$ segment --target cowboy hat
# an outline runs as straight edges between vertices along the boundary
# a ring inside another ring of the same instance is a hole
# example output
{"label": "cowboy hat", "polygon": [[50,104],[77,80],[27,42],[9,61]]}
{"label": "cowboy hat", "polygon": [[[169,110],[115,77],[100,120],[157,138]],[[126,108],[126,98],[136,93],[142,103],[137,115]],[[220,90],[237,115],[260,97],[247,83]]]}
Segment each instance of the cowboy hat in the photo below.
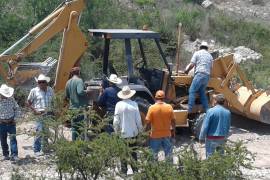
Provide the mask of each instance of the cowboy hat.
{"label": "cowboy hat", "polygon": [[121,84],[122,82],[123,81],[119,78],[118,78],[116,74],[111,74],[109,78],[106,79],[112,83],[117,84]]}
{"label": "cowboy hat", "polygon": [[200,44],[200,48],[202,46],[208,47],[208,43],[206,41],[202,41],[201,46]]}
{"label": "cowboy hat", "polygon": [[35,78],[36,82],[41,81],[46,81],[48,84],[50,81],[50,77],[45,76],[44,74],[40,74],[37,79],[35,76]]}
{"label": "cowboy hat", "polygon": [[135,90],[132,90],[128,87],[130,86],[124,86],[121,91],[117,93],[117,96],[121,99],[128,99],[132,97],[136,92]]}
{"label": "cowboy hat", "polygon": [[12,96],[14,92],[14,88],[10,87],[5,84],[2,84],[0,88],[0,94],[8,98]]}

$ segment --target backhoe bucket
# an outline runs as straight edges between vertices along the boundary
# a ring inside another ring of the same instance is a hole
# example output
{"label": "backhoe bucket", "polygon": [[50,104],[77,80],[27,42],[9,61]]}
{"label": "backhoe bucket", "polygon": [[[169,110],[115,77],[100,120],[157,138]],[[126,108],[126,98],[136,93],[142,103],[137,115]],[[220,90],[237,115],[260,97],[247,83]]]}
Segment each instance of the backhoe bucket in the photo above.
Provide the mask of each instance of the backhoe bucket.
{"label": "backhoe bucket", "polygon": [[48,57],[44,62],[20,63],[17,70],[16,71],[15,77],[16,81],[16,84],[21,84],[31,79],[36,76],[37,76],[41,73],[47,75],[55,65],[57,62],[57,60],[52,58],[53,57]]}
{"label": "backhoe bucket", "polygon": [[235,92],[237,93],[239,98],[239,102],[243,105],[244,109],[242,113],[243,113],[243,115],[251,119],[252,119],[268,124],[270,124],[270,94],[266,91],[260,91],[256,90],[257,92],[255,95],[251,96],[252,92],[246,88],[247,87],[242,86]]}

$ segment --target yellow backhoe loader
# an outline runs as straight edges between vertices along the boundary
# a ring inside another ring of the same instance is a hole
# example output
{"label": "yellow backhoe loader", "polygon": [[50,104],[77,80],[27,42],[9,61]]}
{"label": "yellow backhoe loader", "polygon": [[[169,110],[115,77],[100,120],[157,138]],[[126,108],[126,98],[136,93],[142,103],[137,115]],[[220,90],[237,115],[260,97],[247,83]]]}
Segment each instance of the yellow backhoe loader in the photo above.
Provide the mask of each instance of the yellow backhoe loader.
{"label": "yellow backhoe loader", "polygon": [[[70,70],[74,66],[79,64],[79,59],[83,55],[87,48],[87,41],[84,35],[81,31],[78,25],[79,17],[85,5],[83,0],[75,0],[65,2],[51,14],[38,24],[29,31],[30,32],[0,55],[0,74],[8,84],[15,86],[19,86],[27,80],[32,78],[42,71],[44,68],[52,66],[57,62],[57,68],[55,78],[55,91],[63,90],[68,79]],[[137,91],[134,98],[139,105],[142,117],[144,118],[149,105],[154,103],[153,95],[156,90],[163,89],[166,93],[166,101],[173,105],[176,118],[177,127],[185,127],[198,124],[196,117],[200,116],[201,106],[198,100],[194,110],[194,119],[187,119],[187,112],[186,108],[187,104],[188,90],[192,80],[192,76],[173,72],[171,67],[167,61],[160,45],[160,37],[159,33],[147,30],[121,29],[89,29],[89,33],[92,38],[104,38],[103,74],[117,73],[115,70],[109,67],[109,53],[110,41],[114,39],[120,39],[124,40],[128,75],[122,77],[123,83],[120,87],[127,84]],[[248,118],[265,123],[270,124],[270,96],[266,91],[255,89],[245,76],[233,59],[233,55],[229,55],[224,57],[220,57],[214,60],[213,68],[208,86],[208,96],[211,100],[213,93],[223,93],[227,100],[229,109],[234,112]],[[42,63],[22,63],[24,58],[40,48],[40,46],[59,33],[63,33],[62,43],[60,49],[58,60],[49,59]],[[155,69],[148,64],[143,45],[143,40],[154,40],[155,43],[166,68]],[[132,39],[138,42],[142,60],[138,63],[134,65],[132,59],[131,49]],[[15,49],[17,45],[24,42],[30,35],[34,39],[16,53],[10,53]],[[90,90],[92,87],[93,93],[97,93],[100,82],[95,81],[91,81],[87,85]],[[139,73],[133,73],[136,69]]]}
{"label": "yellow backhoe loader", "polygon": [[[83,54],[86,51],[88,43],[84,35],[81,31],[78,25],[80,15],[85,6],[84,0],[75,0],[73,1],[68,1],[64,2],[48,16],[42,21],[35,26],[22,38],[0,55],[0,74],[10,85],[17,86],[32,78],[43,71],[43,70],[51,67],[56,61],[52,59],[48,59],[41,63],[22,63],[23,58],[33,53],[41,47],[45,43],[59,33],[62,33],[62,42],[57,63],[57,68],[55,80],[55,91],[62,90],[65,86],[65,84],[69,77],[70,69],[76,65]],[[20,44],[25,42],[30,36],[33,39],[25,46],[16,53],[12,53],[15,48]]]}

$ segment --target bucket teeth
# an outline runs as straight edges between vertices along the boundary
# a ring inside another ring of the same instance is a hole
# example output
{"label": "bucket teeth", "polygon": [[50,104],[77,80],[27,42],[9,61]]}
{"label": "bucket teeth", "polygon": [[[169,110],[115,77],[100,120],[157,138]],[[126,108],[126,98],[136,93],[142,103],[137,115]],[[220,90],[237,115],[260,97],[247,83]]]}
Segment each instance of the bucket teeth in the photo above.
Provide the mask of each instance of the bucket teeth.
{"label": "bucket teeth", "polygon": [[50,57],[45,60],[46,61],[41,62],[37,62],[25,63],[20,63],[19,66],[19,70],[36,69],[40,70],[41,72],[42,73],[46,75],[50,72],[50,70],[54,67],[57,62],[57,60],[51,57]]}

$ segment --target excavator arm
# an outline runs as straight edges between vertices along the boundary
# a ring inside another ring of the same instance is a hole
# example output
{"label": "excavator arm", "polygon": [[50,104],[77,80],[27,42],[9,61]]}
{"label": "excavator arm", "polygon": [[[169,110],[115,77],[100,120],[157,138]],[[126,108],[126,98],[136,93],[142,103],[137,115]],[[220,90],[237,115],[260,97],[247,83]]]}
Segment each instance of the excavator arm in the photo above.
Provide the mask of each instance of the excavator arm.
{"label": "excavator arm", "polygon": [[[68,80],[69,76],[70,69],[75,65],[79,63],[80,58],[86,50],[88,45],[87,40],[83,33],[81,31],[78,25],[79,17],[82,11],[85,6],[84,0],[72,0],[74,1],[65,2],[57,9],[29,31],[27,35],[26,35],[12,46],[0,55],[0,75],[10,84],[15,85],[13,86],[19,85],[41,72],[38,70],[32,69],[22,72],[18,71],[19,64],[23,59],[39,49],[42,45],[59,33],[62,32],[63,34],[62,38],[62,42],[59,54],[58,63],[56,72],[55,85],[55,91],[58,91],[64,89],[66,81]],[[24,41],[31,36],[34,38],[30,42],[17,52],[14,54],[9,54],[16,46]]]}

